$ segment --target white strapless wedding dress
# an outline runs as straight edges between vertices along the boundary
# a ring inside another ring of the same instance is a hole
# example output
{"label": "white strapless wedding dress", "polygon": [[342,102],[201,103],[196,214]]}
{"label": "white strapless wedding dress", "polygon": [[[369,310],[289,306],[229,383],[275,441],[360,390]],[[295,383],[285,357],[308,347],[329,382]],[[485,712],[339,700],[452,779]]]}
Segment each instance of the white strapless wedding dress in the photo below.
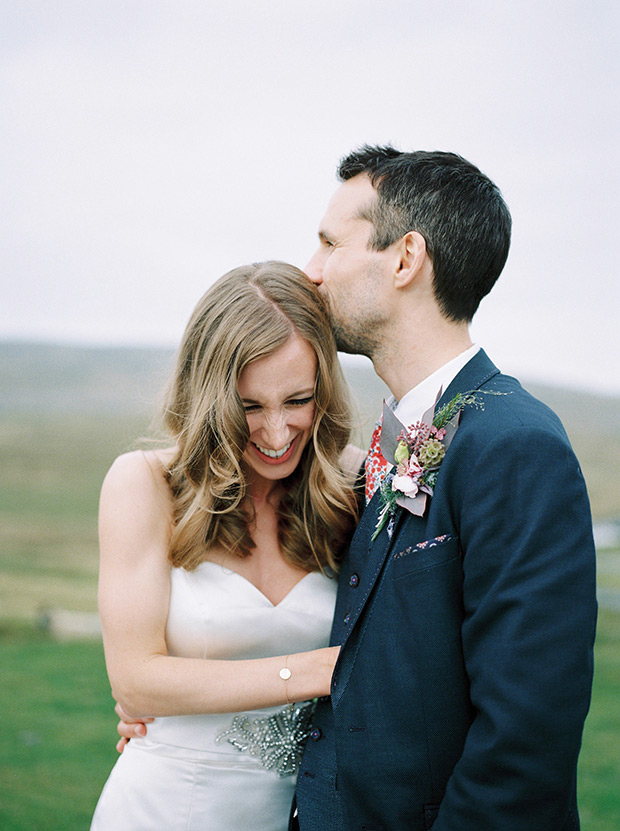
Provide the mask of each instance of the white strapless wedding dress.
{"label": "white strapless wedding dress", "polygon": [[[156,718],[144,739],[132,739],[116,763],[103,790],[94,815],[91,831],[286,831],[295,784],[296,736],[306,730],[312,713],[299,706],[293,711],[279,707],[245,713]],[[310,650],[328,645],[335,602],[336,582],[316,571],[305,576],[276,607],[256,587],[240,575],[207,560],[190,572],[175,568],[171,570],[171,598],[166,632],[169,655],[213,659],[250,659]]]}

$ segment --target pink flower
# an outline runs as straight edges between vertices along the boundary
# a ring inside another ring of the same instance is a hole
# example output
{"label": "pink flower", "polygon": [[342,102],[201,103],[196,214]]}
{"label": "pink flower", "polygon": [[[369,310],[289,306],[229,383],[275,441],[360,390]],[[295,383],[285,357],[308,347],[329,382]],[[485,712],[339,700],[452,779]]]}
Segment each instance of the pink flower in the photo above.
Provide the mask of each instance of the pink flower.
{"label": "pink flower", "polygon": [[415,497],[419,489],[417,482],[408,475],[403,475],[395,474],[392,480],[392,489],[400,492],[409,497]]}
{"label": "pink flower", "polygon": [[398,464],[395,475],[392,480],[392,488],[410,497],[414,497],[417,493],[419,489],[419,484],[418,480],[423,471],[416,457],[413,453],[409,459]]}
{"label": "pink flower", "polygon": [[412,453],[407,463],[407,471],[410,476],[415,477],[419,476],[423,472],[423,468],[421,467],[415,454]]}

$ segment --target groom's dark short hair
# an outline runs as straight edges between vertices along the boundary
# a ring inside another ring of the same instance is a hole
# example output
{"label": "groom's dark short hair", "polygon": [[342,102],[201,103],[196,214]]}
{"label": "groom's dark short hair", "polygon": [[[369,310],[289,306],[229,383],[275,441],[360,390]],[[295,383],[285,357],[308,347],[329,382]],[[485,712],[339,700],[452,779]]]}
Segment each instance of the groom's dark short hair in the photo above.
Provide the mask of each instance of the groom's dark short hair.
{"label": "groom's dark short hair", "polygon": [[379,197],[362,216],[375,226],[370,245],[374,250],[383,250],[411,230],[419,232],[425,239],[428,253],[433,264],[435,296],[444,316],[455,321],[471,320],[483,297],[491,290],[504,266],[510,245],[511,221],[510,213],[497,186],[475,166],[456,154],[437,151],[402,152],[390,146],[364,146],[344,157],[338,166],[338,175],[343,182],[361,173],[367,173]]}

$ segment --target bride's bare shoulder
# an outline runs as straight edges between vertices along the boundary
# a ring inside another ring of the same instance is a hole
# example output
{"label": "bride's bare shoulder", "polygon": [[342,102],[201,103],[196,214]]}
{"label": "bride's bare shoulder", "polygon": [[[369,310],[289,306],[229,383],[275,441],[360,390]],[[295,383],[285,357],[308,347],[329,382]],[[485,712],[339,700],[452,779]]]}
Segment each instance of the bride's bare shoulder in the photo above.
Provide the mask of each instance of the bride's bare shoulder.
{"label": "bride's bare shoulder", "polygon": [[167,473],[176,453],[175,447],[155,450],[137,450],[128,452],[121,455],[114,461],[104,480],[104,489],[115,490],[138,489],[142,491],[159,491],[163,494],[168,494]]}

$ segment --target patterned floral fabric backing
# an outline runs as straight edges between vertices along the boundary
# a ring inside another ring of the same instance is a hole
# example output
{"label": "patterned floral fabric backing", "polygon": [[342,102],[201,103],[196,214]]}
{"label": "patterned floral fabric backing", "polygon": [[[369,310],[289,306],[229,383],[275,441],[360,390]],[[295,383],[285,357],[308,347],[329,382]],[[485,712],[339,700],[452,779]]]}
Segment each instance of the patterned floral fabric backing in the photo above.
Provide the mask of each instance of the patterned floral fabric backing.
{"label": "patterned floral fabric backing", "polygon": [[389,470],[391,466],[383,456],[380,449],[380,442],[382,421],[380,418],[376,423],[372,437],[369,451],[365,461],[365,496],[366,504],[368,504]]}

